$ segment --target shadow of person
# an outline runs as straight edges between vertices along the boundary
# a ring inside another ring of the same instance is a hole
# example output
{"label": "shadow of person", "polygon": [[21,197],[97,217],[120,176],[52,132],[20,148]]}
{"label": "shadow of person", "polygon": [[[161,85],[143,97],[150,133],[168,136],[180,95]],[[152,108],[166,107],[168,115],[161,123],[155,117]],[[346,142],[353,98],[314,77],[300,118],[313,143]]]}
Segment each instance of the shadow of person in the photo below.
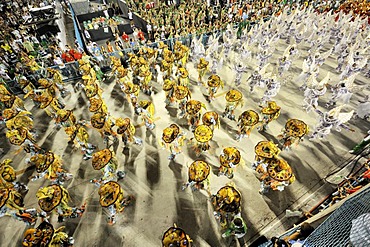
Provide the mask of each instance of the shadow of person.
{"label": "shadow of person", "polygon": [[176,160],[171,160],[169,163],[169,167],[173,173],[176,179],[176,187],[178,191],[181,191],[182,186],[183,182],[182,179],[181,172],[183,165],[179,163],[176,162]]}
{"label": "shadow of person", "polygon": [[128,103],[124,96],[123,95],[121,89],[117,83],[113,88],[112,92],[111,93],[111,98],[114,99],[114,104],[117,108],[121,108],[125,106],[124,105],[126,106],[126,102]]}
{"label": "shadow of person", "polygon": [[217,150],[220,146],[217,144],[219,143],[213,140],[211,140],[210,143],[211,148],[209,149],[212,149],[212,153],[216,152],[214,151]]}
{"label": "shadow of person", "polygon": [[118,148],[120,143],[119,138],[119,136],[116,136],[117,139],[113,139],[112,144],[111,143],[110,148],[112,148],[115,154],[116,153],[117,153]]}
{"label": "shadow of person", "polygon": [[178,109],[174,107],[166,105],[165,107],[168,112],[170,116],[170,117],[175,118],[177,118],[177,111]]}
{"label": "shadow of person", "polygon": [[208,150],[204,152],[202,152],[199,154],[197,154],[194,149],[195,149],[195,146],[193,145],[197,145],[195,140],[194,139],[192,143],[188,143],[188,156],[193,160],[206,160],[206,153],[210,151]]}
{"label": "shadow of person", "polygon": [[[156,133],[154,129],[153,130],[149,129],[147,129],[146,132],[146,136],[145,140],[147,143],[151,143],[151,146],[155,148],[157,148],[157,142]],[[151,136],[152,138],[150,141]]]}
{"label": "shadow of person", "polygon": [[148,147],[144,150],[147,158],[145,159],[146,171],[146,177],[151,189],[153,189],[156,184],[160,181],[161,175],[160,168],[159,163],[160,165],[160,159],[159,154],[157,149],[151,150],[150,151]]}
{"label": "shadow of person", "polygon": [[53,145],[55,141],[55,137],[58,131],[54,129],[52,131],[47,137],[44,142],[39,146],[44,150],[50,150]]}
{"label": "shadow of person", "polygon": [[272,141],[276,144],[279,144],[280,142],[275,136],[264,131],[259,131],[260,134],[266,138],[266,140]]}
{"label": "shadow of person", "polygon": [[0,134],[0,139],[3,140],[0,149],[0,158],[3,158],[4,155],[8,153],[11,148],[11,145],[9,141],[5,141],[6,139],[6,137],[5,132],[1,131],[1,130],[0,128],[1,133]]}
{"label": "shadow of person", "polygon": [[131,144],[130,146],[124,147],[122,152],[125,156],[124,167],[130,172],[134,174],[135,174],[135,161],[142,149],[142,146],[135,145]]}
{"label": "shadow of person", "polygon": [[[228,118],[220,118],[220,127],[223,128],[228,135],[231,139],[235,140],[235,136],[237,132],[237,130],[225,120]],[[231,121],[228,122],[233,123],[235,123],[235,127],[237,122],[229,120]]]}
{"label": "shadow of person", "polygon": [[124,146],[122,150],[122,153],[125,157],[125,163],[126,165],[130,152],[129,153],[130,149],[130,148],[126,146]]}

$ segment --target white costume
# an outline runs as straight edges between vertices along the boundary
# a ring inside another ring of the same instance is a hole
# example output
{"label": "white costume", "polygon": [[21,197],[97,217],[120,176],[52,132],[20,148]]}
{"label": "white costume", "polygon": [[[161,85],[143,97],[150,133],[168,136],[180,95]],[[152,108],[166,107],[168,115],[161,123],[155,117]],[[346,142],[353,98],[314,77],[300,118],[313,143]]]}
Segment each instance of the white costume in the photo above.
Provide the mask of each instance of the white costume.
{"label": "white costume", "polygon": [[310,77],[308,81],[309,81],[304,93],[305,98],[304,99],[304,103],[305,103],[303,107],[305,108],[306,112],[310,112],[313,108],[316,109],[318,105],[318,98],[326,93],[327,87],[326,89],[326,84],[329,82],[330,78],[330,74],[328,71],[327,75],[321,82],[317,82],[316,78],[313,76]]}
{"label": "white costume", "polygon": [[247,69],[245,65],[243,65],[240,61],[239,63],[234,65],[234,70],[236,75],[235,80],[235,86],[239,86],[241,83],[241,79],[243,75],[243,73],[247,71]]}
{"label": "white costume", "polygon": [[250,88],[250,92],[253,92],[255,86],[262,88],[266,86],[266,82],[267,78],[272,74],[270,73],[266,73],[266,71],[267,67],[271,64],[267,63],[260,71],[258,66],[249,78],[248,78],[247,82],[249,83]]}
{"label": "white costume", "polygon": [[310,139],[321,138],[325,138],[330,132],[333,127],[335,127],[337,131],[341,131],[341,128],[344,128],[348,130],[351,130],[345,123],[349,121],[352,117],[354,112],[353,110],[347,113],[340,113],[341,110],[344,105],[341,105],[329,111],[324,113],[317,109],[314,111],[320,115],[320,119],[313,132]]}
{"label": "white costume", "polygon": [[281,84],[277,79],[276,76],[272,76],[271,78],[267,80],[267,88],[261,100],[260,105],[264,105],[274,97],[278,94],[279,90],[280,90]]}

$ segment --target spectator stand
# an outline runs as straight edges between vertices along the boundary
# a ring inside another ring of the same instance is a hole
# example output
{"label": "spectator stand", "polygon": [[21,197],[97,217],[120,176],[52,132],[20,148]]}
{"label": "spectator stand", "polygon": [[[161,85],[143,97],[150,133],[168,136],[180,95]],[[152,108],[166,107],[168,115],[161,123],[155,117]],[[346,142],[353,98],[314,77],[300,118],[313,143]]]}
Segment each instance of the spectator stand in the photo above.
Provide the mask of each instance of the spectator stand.
{"label": "spectator stand", "polygon": [[16,80],[16,75],[20,75],[25,76],[32,84],[37,85],[37,80],[42,77],[43,70],[38,68],[46,68],[53,65],[52,56],[59,44],[56,35],[60,30],[55,20],[60,18],[56,11],[56,6],[54,1],[35,2],[31,3],[27,1],[19,1],[14,4],[10,1],[7,1],[7,8],[3,8],[1,14],[13,20],[7,24],[7,28],[3,28],[1,44],[1,53],[3,64],[1,64],[2,70],[5,73],[0,76],[3,78],[2,83],[5,83],[12,92],[16,94],[22,93]]}
{"label": "spectator stand", "polygon": [[30,14],[29,19],[24,22],[24,25],[31,25],[44,22],[48,22],[48,21],[57,19],[55,10],[55,4],[53,3],[51,4],[43,7],[35,8],[30,8],[29,11]]}
{"label": "spectator stand", "polygon": [[29,14],[24,20],[23,25],[26,26],[36,26],[35,31],[39,36],[46,35],[44,34],[50,33],[54,35],[61,31],[60,30],[56,22],[57,19],[61,19],[58,13],[56,13],[56,7],[54,2],[53,2],[48,5],[41,7],[33,7],[29,9]]}
{"label": "spectator stand", "polygon": [[[139,13],[135,12],[133,13],[132,14],[132,24],[137,28],[138,28],[143,31],[146,39],[148,39],[148,33],[147,26],[148,22],[141,17]],[[119,8],[121,9],[124,18],[129,19],[129,14],[130,10],[133,11],[127,3],[123,0],[117,0],[118,2]],[[154,8],[154,3],[152,5]]]}
{"label": "spectator stand", "polygon": [[[79,15],[76,16],[78,25],[80,30],[87,42],[92,41],[94,42],[113,38],[113,32],[111,28],[107,22],[108,19],[113,17],[113,10],[100,11]],[[84,34],[86,30],[89,34]]]}
{"label": "spectator stand", "polygon": [[122,35],[123,31],[129,34],[133,33],[133,31],[127,20],[121,15],[114,15],[115,12],[113,8],[109,8],[106,10],[98,11],[90,13],[75,15],[74,19],[76,22],[76,29],[79,33],[81,37],[83,43],[82,48],[83,46],[88,53],[87,47],[90,42],[94,42],[101,46],[105,46],[106,41],[111,41],[115,40],[115,34]]}

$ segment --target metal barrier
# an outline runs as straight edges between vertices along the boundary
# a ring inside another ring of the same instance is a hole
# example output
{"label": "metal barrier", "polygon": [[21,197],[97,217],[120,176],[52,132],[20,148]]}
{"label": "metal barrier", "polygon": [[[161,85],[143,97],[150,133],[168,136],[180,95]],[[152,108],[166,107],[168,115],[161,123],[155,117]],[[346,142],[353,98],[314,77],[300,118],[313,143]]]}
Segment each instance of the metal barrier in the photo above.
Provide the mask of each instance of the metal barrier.
{"label": "metal barrier", "polygon": [[368,188],[356,194],[351,198],[346,201],[325,220],[322,224],[318,226],[315,230],[304,242],[304,246],[309,247],[336,246],[347,246],[350,241],[350,232],[352,225],[352,221],[361,215],[370,212],[370,186]]}
{"label": "metal barrier", "polygon": [[[352,225],[352,221],[361,215],[366,213],[370,213],[370,187],[368,186],[362,191],[360,191],[349,198],[341,205],[331,213],[331,215],[312,232],[305,240],[303,244],[304,247],[323,247],[327,246],[340,247],[350,246],[350,233]],[[281,239],[294,233],[300,226],[291,229],[279,237]],[[273,247],[273,243],[270,241],[258,245],[258,247]],[[363,245],[364,247],[369,245]]]}
{"label": "metal barrier", "polygon": [[[65,63],[63,68],[62,68],[58,66],[54,66],[48,67],[49,68],[57,69],[61,72],[63,79],[64,82],[68,82],[76,80],[81,78],[81,75],[79,73],[79,66],[77,61],[74,62],[66,63]],[[16,79],[11,80],[3,81],[7,88],[10,92],[16,95],[23,94],[23,91],[21,87],[18,83]],[[42,78],[45,78],[47,73],[47,68],[41,68],[43,69],[36,71],[32,74],[27,76],[27,79],[36,86],[38,85],[37,81]]]}

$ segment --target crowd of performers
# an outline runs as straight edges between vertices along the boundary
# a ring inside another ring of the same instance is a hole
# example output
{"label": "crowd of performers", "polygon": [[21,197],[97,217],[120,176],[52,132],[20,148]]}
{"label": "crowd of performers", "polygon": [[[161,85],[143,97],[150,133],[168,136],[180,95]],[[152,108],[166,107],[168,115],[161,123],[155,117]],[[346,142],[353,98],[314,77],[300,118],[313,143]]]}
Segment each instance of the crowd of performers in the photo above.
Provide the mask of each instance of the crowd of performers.
{"label": "crowd of performers", "polygon": [[[40,219],[38,227],[26,230],[23,246],[62,244],[73,244],[73,239],[63,232],[63,227],[55,230],[49,219],[54,211],[60,223],[83,215],[87,202],[80,202],[80,206],[71,206],[69,192],[64,186],[72,177],[60,156],[37,145],[37,126],[34,126],[32,113],[25,108],[24,100],[32,100],[35,106],[43,110],[58,128],[63,128],[70,145],[81,152],[84,160],[91,160],[92,169],[100,171],[100,177],[90,179],[91,184],[97,186],[100,205],[109,211],[108,224],[116,223],[116,214],[123,212],[124,208],[131,203],[133,197],[124,193],[120,180],[125,177],[125,172],[121,170],[113,146],[121,140],[125,149],[131,145],[143,145],[143,141],[134,134],[136,129],[133,119],[125,116],[112,116],[102,94],[104,88],[101,84],[103,76],[113,78],[135,114],[149,132],[156,128],[155,108],[162,104],[146,99],[152,95],[154,88],[160,87],[164,90],[163,106],[177,108],[177,118],[187,121],[188,129],[173,122],[163,129],[159,142],[169,153],[168,160],[173,160],[182,153],[182,148],[186,143],[193,150],[198,158],[188,168],[188,180],[182,189],[189,187],[194,191],[205,191],[212,201],[215,217],[219,222],[223,237],[236,236],[241,242],[248,228],[241,214],[242,194],[234,183],[229,183],[212,195],[209,178],[211,168],[208,162],[199,158],[202,153],[209,152],[214,133],[220,130],[220,117],[236,126],[235,140],[243,142],[255,128],[261,132],[268,131],[269,124],[278,118],[283,110],[273,98],[289,83],[288,75],[292,65],[302,55],[301,44],[308,44],[311,48],[302,65],[302,73],[295,80],[299,81],[305,98],[303,108],[310,114],[317,114],[318,122],[309,135],[309,127],[303,120],[294,118],[288,120],[282,132],[276,134],[281,143],[277,144],[268,139],[255,144],[255,160],[251,166],[256,172],[260,181],[260,193],[264,194],[270,191],[282,191],[295,181],[294,166],[279,156],[280,152],[293,148],[307,135],[312,139],[326,137],[333,128],[352,130],[346,123],[355,115],[364,118],[369,116],[369,104],[361,103],[355,111],[341,112],[350,101],[352,94],[366,89],[355,84],[355,77],[359,74],[369,76],[370,66],[366,54],[370,44],[369,27],[364,20],[357,18],[349,22],[350,17],[339,12],[339,18],[329,13],[317,14],[311,9],[296,10],[289,15],[285,12],[260,25],[244,30],[239,40],[236,31],[229,26],[223,34],[221,42],[219,37],[213,36],[208,41],[207,48],[196,38],[190,48],[177,41],[171,51],[164,43],[160,42],[158,48],[142,47],[137,54],[128,54],[128,67],[123,66],[120,58],[110,57],[112,72],[105,76],[96,64],[95,59],[85,55],[79,62],[79,72],[83,77],[75,89],[84,91],[89,103],[90,119],[77,119],[72,109],[67,109],[62,96],[67,91],[58,70],[48,69],[45,77],[38,80],[37,88],[29,81],[23,78],[21,85],[24,92],[24,97],[12,94],[5,85],[0,85],[0,100],[4,107],[2,113],[7,131],[6,136],[11,144],[19,147],[19,152],[27,153],[28,166],[36,168],[31,180],[44,179],[46,184],[37,191],[38,208],[26,208],[22,198],[28,190],[27,186],[17,181],[17,173],[12,166],[12,159],[1,160],[0,216],[11,216],[32,226]],[[245,163],[238,148],[226,145],[219,155],[219,175],[232,179],[236,167],[241,166]],[[162,241],[164,246],[190,246],[192,239],[180,228],[173,226],[164,234]],[[320,68],[329,56],[337,58],[340,82],[332,82],[329,74],[323,80],[318,79]],[[260,109],[249,109],[244,107],[242,88],[248,88],[251,93],[259,94],[254,92],[256,86],[265,90],[259,101]],[[223,112],[207,111],[204,101],[215,102],[225,94],[225,108]],[[100,150],[89,141],[88,127],[98,131],[106,147]],[[234,64],[235,80],[223,81],[220,76],[222,65]],[[290,43],[282,56],[273,65],[272,56],[280,40]],[[332,93],[326,111],[319,110],[318,104],[328,87]],[[236,61],[254,61],[258,64],[248,79],[242,77],[248,65]],[[192,92],[203,89],[207,92],[204,99],[192,99]],[[193,82],[189,75],[190,57],[198,73]],[[223,93],[219,92],[225,85],[230,89]]]}

